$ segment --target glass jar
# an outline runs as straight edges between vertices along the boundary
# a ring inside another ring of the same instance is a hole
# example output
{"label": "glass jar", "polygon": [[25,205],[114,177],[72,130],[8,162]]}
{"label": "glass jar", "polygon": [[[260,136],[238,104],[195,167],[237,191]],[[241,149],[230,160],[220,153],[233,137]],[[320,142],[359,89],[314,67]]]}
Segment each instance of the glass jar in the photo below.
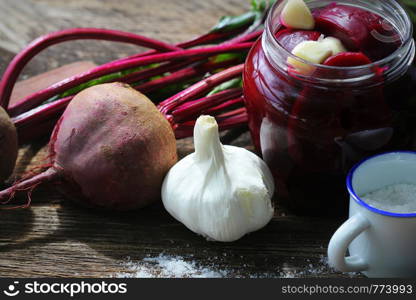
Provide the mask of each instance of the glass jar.
{"label": "glass jar", "polygon": [[[281,26],[279,16],[286,1],[278,0],[270,11],[262,37],[255,43],[247,58],[244,74],[244,93],[249,119],[249,127],[255,147],[262,155],[274,175],[279,203],[297,213],[312,215],[337,215],[345,213],[348,207],[347,194],[344,183],[347,171],[358,161],[368,156],[385,151],[413,149],[416,123],[416,105],[415,92],[416,72],[412,64],[415,52],[412,23],[403,8],[394,0],[337,0],[336,3],[355,6],[377,13],[390,23],[400,35],[401,47],[386,58],[369,65],[354,67],[334,67],[312,64],[295,57],[281,46],[275,36]],[[288,71],[287,58],[290,57],[308,65],[315,71],[310,75],[292,74]],[[305,2],[312,10],[328,5],[334,1],[313,0]]]}

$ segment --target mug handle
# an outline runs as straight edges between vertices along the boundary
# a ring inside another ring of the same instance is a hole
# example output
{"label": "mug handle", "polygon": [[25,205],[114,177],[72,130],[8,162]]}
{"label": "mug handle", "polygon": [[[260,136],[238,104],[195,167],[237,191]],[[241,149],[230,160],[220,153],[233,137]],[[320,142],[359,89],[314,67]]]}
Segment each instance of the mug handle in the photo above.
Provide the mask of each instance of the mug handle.
{"label": "mug handle", "polygon": [[345,257],[347,249],[350,244],[357,236],[370,227],[370,223],[365,217],[358,213],[349,219],[340,227],[338,229],[332,237],[329,243],[328,250],[328,256],[329,264],[341,272],[352,272],[365,271],[368,267],[367,263],[361,258],[357,256],[353,256]]}

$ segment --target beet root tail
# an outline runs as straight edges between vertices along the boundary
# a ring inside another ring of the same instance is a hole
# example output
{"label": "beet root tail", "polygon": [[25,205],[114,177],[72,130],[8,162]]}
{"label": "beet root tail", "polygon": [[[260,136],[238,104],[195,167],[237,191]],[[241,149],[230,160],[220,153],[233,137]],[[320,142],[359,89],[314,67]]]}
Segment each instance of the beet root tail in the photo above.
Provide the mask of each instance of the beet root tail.
{"label": "beet root tail", "polygon": [[43,183],[54,181],[59,176],[59,172],[55,168],[51,167],[45,171],[32,177],[17,182],[10,187],[0,192],[0,204],[6,204],[10,202],[18,191],[27,191],[28,195],[28,202],[24,205],[17,206],[11,207],[0,207],[0,209],[7,209],[24,208],[29,206],[31,201],[31,193],[35,187]]}

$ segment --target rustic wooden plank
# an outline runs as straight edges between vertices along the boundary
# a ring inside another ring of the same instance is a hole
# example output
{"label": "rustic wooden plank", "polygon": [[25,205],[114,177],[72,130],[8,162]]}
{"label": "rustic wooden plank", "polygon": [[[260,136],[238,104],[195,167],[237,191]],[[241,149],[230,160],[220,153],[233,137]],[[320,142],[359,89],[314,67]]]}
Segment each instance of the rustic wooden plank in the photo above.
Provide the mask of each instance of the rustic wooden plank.
{"label": "rustic wooden plank", "polygon": [[162,253],[175,255],[179,254],[187,258],[215,265],[223,269],[231,270],[234,274],[242,276],[265,273],[277,275],[281,272],[304,272],[309,269],[323,268],[319,274],[305,274],[306,277],[324,276],[339,276],[322,264],[327,238],[340,223],[329,220],[283,216],[276,218],[264,229],[248,236],[235,243],[228,244],[209,242],[191,232],[168,215],[159,205],[137,212],[120,214],[96,213],[73,205],[56,205],[33,205],[31,209],[8,212],[1,212],[2,224],[0,231],[0,276],[56,276],[109,277],[121,272],[130,272],[123,264],[128,256],[133,261],[139,260],[149,255],[157,256]]}

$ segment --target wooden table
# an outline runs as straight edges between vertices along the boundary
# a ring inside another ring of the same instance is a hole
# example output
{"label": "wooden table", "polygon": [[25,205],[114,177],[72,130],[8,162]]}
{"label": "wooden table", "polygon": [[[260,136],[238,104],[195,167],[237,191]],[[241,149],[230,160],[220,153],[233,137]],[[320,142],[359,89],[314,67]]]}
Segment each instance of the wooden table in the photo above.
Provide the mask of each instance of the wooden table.
{"label": "wooden table", "polygon": [[[34,277],[39,276],[111,277],[123,272],[133,273],[124,263],[129,260],[137,262],[146,256],[156,256],[160,254],[177,255],[196,261],[203,266],[208,265],[228,271],[229,276],[253,276],[324,277],[358,276],[335,273],[325,263],[326,247],[331,235],[343,221],[336,220],[277,215],[265,229],[247,236],[235,243],[218,243],[208,242],[188,230],[168,215],[160,204],[140,211],[125,214],[99,213],[74,206],[66,201],[50,185],[38,188],[33,194],[33,203],[29,210],[0,211],[0,276]],[[15,53],[33,39],[48,32],[69,27],[102,27],[125,30],[172,42],[182,41],[207,31],[223,15],[233,15],[242,13],[249,8],[249,0],[157,0],[120,0],[1,0],[0,5],[0,74]],[[37,57],[25,70],[23,78],[34,75],[71,62],[82,60],[91,60],[98,64],[137,52],[137,47],[104,42],[82,42],[69,43],[53,47]],[[45,141],[21,148],[15,175],[20,175],[46,160]],[[245,132],[237,138],[233,138],[232,144],[251,148],[249,134]],[[182,156],[192,151],[191,140],[178,141],[178,149]]]}

